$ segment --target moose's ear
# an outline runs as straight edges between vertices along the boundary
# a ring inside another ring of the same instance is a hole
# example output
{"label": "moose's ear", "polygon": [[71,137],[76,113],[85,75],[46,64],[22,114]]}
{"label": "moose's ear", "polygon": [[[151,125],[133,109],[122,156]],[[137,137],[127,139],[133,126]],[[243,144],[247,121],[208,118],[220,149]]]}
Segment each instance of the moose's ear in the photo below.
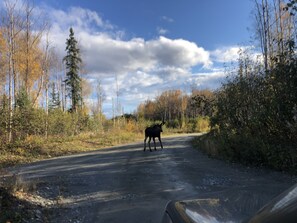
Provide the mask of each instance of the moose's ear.
{"label": "moose's ear", "polygon": [[162,121],[161,126],[164,125],[166,124],[164,123],[166,122]]}

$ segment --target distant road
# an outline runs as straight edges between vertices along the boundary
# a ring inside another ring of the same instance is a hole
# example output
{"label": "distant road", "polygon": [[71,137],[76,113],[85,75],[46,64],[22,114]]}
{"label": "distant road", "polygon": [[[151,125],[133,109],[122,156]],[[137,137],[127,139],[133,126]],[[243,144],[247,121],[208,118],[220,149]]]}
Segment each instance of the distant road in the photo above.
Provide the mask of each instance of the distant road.
{"label": "distant road", "polygon": [[36,183],[36,193],[44,199],[44,204],[50,205],[52,200],[57,205],[53,206],[47,217],[49,222],[98,222],[102,223],[133,222],[137,223],[142,222],[153,223],[160,222],[165,205],[169,200],[214,197],[230,201],[242,218],[247,218],[273,197],[294,184],[295,178],[282,173],[259,169],[249,168],[235,164],[228,164],[222,161],[211,159],[192,147],[189,142],[193,136],[184,136],[164,138],[163,143],[165,149],[151,152],[143,152],[143,144],[138,143],[69,156],[42,161],[11,169],[10,171],[19,174],[25,182],[29,180]]}

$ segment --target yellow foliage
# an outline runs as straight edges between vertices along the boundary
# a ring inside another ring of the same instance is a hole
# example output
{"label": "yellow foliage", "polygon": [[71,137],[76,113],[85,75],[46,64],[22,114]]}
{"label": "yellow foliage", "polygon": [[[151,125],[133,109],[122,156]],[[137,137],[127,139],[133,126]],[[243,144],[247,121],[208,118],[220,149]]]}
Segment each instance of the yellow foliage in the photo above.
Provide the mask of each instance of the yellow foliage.
{"label": "yellow foliage", "polygon": [[137,128],[137,127],[133,121],[130,121],[128,120],[125,126],[125,130],[129,132],[133,132],[138,129]]}
{"label": "yellow foliage", "polygon": [[26,38],[24,33],[18,37],[18,45],[16,53],[16,62],[17,60],[16,67],[17,71],[20,73],[20,77],[24,84],[27,79],[27,86],[30,92],[37,80],[39,80],[42,75],[43,75],[42,68],[42,62],[43,54],[41,49],[40,48],[40,37],[33,35],[30,38],[28,42]]}
{"label": "yellow foliage", "polygon": [[87,115],[88,115],[90,111],[89,112],[89,108],[87,106],[83,106],[81,110],[81,114],[86,116]]}
{"label": "yellow foliage", "polygon": [[6,42],[3,35],[3,32],[0,28],[0,85],[4,85],[5,83],[5,81],[6,69],[8,65],[7,60],[7,47]]}
{"label": "yellow foliage", "polygon": [[16,154],[19,155],[25,155],[26,151],[24,148],[17,148],[15,151]]}
{"label": "yellow foliage", "polygon": [[209,118],[203,117],[199,117],[197,120],[196,125],[196,129],[194,129],[198,132],[206,132],[210,130],[210,123]]}

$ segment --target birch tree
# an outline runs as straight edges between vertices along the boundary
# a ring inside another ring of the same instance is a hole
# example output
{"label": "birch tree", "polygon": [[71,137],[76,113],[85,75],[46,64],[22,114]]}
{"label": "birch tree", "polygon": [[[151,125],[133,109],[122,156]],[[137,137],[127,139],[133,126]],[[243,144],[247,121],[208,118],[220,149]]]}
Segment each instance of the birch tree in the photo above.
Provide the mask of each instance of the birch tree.
{"label": "birch tree", "polygon": [[21,31],[22,24],[21,23],[21,13],[18,7],[18,0],[13,1],[5,0],[4,3],[4,8],[2,22],[3,20],[3,35],[5,39],[7,46],[7,61],[8,65],[7,69],[8,83],[8,99],[9,103],[8,104],[9,116],[7,128],[8,128],[8,141],[11,142],[12,140],[12,136],[13,114],[13,106],[17,91],[16,88],[17,84],[16,61],[16,49],[17,43],[16,41]]}

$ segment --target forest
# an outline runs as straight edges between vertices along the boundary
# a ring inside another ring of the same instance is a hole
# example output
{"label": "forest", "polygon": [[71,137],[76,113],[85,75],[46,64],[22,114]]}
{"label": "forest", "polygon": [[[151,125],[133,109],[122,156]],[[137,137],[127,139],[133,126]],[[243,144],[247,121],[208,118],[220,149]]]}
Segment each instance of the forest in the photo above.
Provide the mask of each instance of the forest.
{"label": "forest", "polygon": [[[5,10],[1,12],[0,40],[0,166],[31,161],[37,159],[83,151],[95,146],[108,146],[133,140],[142,139],[145,127],[160,121],[166,121],[166,132],[176,133],[187,132],[209,132],[196,140],[197,145],[209,155],[243,163],[269,167],[281,170],[296,171],[297,163],[297,79],[296,36],[296,1],[264,0],[255,1],[253,36],[253,48],[244,48],[238,52],[239,58],[236,65],[225,70],[227,77],[220,89],[213,90],[193,88],[190,93],[177,89],[168,90],[140,104],[133,114],[114,115],[108,120],[103,113],[104,93],[99,79],[94,89],[84,77],[86,62],[80,52],[80,48],[75,36],[75,31],[70,27],[69,36],[65,41],[65,57],[59,58],[52,45],[49,33],[50,25],[45,17],[27,0],[22,6],[16,5],[14,1],[5,0]],[[96,102],[91,106],[84,102],[92,92],[96,94]]]}

